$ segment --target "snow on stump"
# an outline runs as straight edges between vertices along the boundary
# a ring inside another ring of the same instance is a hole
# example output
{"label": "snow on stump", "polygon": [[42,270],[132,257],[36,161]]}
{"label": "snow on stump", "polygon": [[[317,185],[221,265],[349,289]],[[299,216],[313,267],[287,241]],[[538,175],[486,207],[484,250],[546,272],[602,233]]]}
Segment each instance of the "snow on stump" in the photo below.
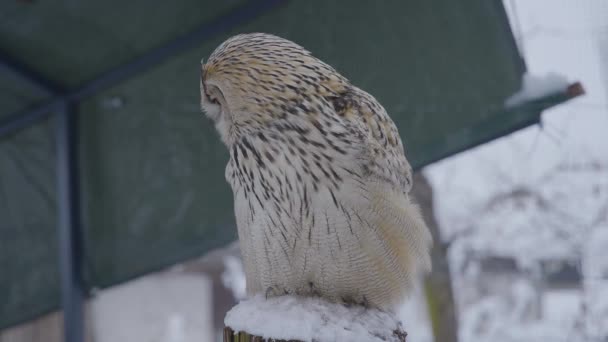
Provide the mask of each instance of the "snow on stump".
{"label": "snow on stump", "polygon": [[346,306],[342,304],[331,303],[319,298],[288,296],[273,297],[267,299],[263,296],[256,296],[242,301],[230,310],[225,318],[224,342],[251,341],[272,341],[276,342],[289,341],[316,342],[350,341],[381,342],[406,342],[406,334],[399,320],[393,314],[359,306]]}

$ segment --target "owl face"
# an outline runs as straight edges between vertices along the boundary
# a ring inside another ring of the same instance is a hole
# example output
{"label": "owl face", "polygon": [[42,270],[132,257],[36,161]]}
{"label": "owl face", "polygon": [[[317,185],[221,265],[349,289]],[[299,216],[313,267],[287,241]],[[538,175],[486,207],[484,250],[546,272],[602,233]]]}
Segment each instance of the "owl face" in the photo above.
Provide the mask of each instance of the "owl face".
{"label": "owl face", "polygon": [[212,82],[206,82],[203,69],[200,82],[201,104],[201,108],[208,118],[214,122],[216,129],[220,134],[222,141],[228,146],[230,145],[233,130],[232,117],[228,104],[220,88]]}
{"label": "owl face", "polygon": [[293,124],[319,112],[318,107],[328,104],[326,99],[343,91],[348,81],[328,65],[311,55],[309,51],[289,40],[263,33],[240,34],[228,39],[219,46],[202,66],[201,81],[201,105],[207,116],[213,120],[224,143],[229,146],[241,135],[256,132],[280,121]]}
{"label": "owl face", "polygon": [[212,92],[215,93],[219,92],[216,87],[211,88],[205,85],[203,76],[201,76],[200,84],[201,102],[201,108],[207,116],[209,118],[214,121],[216,121],[220,118],[222,109],[221,104],[218,99],[217,94],[212,95]]}

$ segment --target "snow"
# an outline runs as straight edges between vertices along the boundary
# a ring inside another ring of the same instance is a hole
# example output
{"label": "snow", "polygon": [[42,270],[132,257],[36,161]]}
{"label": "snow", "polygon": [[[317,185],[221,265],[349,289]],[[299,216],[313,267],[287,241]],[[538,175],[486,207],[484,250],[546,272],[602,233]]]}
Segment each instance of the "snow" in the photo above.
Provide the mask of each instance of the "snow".
{"label": "snow", "polygon": [[432,330],[428,314],[426,299],[422,282],[415,287],[413,292],[401,307],[397,310],[397,314],[406,329],[408,341],[421,342],[432,342],[433,340]]}
{"label": "snow", "polygon": [[231,289],[232,292],[235,298],[238,300],[244,299],[246,295],[246,282],[242,263],[241,259],[235,256],[231,255],[226,255],[223,260],[225,269],[221,276],[222,283],[225,287]]}
{"label": "snow", "polygon": [[343,305],[331,303],[319,298],[309,298],[290,296],[274,297],[267,299],[263,296],[255,296],[241,302],[227,313],[225,320],[225,325],[231,327],[235,332],[242,331],[267,338],[284,339],[288,340],[293,339],[305,341],[366,341],[370,342],[391,341],[396,341],[393,332],[400,324],[397,318],[390,314],[373,309],[368,309],[358,306],[347,307]]}
{"label": "snow", "polygon": [[513,291],[510,297],[498,296],[490,296],[483,299],[478,303],[465,311],[461,321],[461,340],[469,342],[476,341],[498,341],[502,342],[529,341],[533,342],[552,341],[562,341],[581,340],[577,338],[572,339],[576,331],[570,329],[572,321],[576,319],[577,308],[580,303],[580,297],[574,291],[564,291],[550,294],[551,298],[545,302],[550,304],[543,308],[548,316],[543,316],[542,320],[524,319],[521,309],[534,300],[534,292],[526,285],[520,283],[514,287],[519,289]]}
{"label": "snow", "polygon": [[171,272],[167,274],[152,274],[127,283],[98,292],[91,302],[90,310],[93,324],[92,328],[95,341],[100,342],[132,341],[145,342],[171,342],[212,341],[214,336],[210,303],[211,285],[209,280],[203,276],[197,275],[179,274]]}
{"label": "snow", "polygon": [[[431,165],[423,170],[434,188],[435,208],[444,242],[449,243],[449,259],[458,310],[460,340],[467,342],[486,341],[605,341],[608,336],[608,202],[608,104],[608,56],[601,56],[597,45],[600,37],[608,41],[607,11],[597,11],[600,6],[608,9],[601,1],[592,1],[582,4],[565,0],[504,1],[515,24],[513,30],[518,37],[530,74],[524,77],[522,91],[509,99],[508,105],[564,90],[569,80],[582,81],[586,95],[545,111],[539,126],[534,126]],[[583,282],[580,287],[566,290],[543,289],[525,274],[495,292],[464,301],[463,294],[476,291],[467,288],[481,276],[475,267],[463,268],[470,256],[470,251],[514,258],[520,266],[531,267],[540,260],[578,258],[582,263]],[[541,311],[538,318],[525,318],[528,307],[540,303]]]}
{"label": "snow", "polygon": [[[589,242],[585,251],[588,262],[584,265],[586,275],[585,284],[587,292],[583,299],[587,310],[586,314],[589,319],[587,328],[592,336],[608,336],[608,257],[606,257],[606,246],[608,246],[608,225],[603,229],[599,229],[591,233],[589,238]],[[608,216],[608,210],[603,213]]]}
{"label": "snow", "polygon": [[505,101],[505,105],[508,107],[513,107],[525,102],[535,99],[565,91],[569,84],[568,80],[565,76],[552,72],[541,76],[531,74],[527,73],[523,75],[522,87],[518,92],[514,94]]}
{"label": "snow", "polygon": [[573,321],[579,313],[578,311],[581,304],[581,297],[579,291],[569,290],[558,290],[554,291],[551,291],[543,295],[543,318],[550,321],[554,321],[558,324],[562,324],[566,325]]}

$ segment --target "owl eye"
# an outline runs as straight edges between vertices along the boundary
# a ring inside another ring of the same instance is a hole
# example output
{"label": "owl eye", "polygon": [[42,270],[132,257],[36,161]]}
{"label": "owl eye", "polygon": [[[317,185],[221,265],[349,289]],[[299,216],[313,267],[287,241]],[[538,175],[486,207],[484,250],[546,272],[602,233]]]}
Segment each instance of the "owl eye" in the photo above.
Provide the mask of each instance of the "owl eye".
{"label": "owl eye", "polygon": [[214,104],[219,105],[219,102],[215,96],[211,96],[209,93],[205,92],[205,95],[208,101]]}

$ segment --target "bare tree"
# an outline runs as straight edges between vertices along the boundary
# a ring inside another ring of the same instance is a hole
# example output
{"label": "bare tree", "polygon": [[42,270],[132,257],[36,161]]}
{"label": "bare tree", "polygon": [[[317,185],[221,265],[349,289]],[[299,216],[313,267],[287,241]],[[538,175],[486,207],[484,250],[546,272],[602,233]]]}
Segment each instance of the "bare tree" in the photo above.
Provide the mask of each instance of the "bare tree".
{"label": "bare tree", "polygon": [[458,323],[452,287],[452,283],[447,256],[447,245],[442,242],[441,236],[438,224],[435,218],[433,208],[433,196],[432,189],[429,183],[422,173],[418,172],[414,176],[414,186],[413,191],[415,198],[420,206],[424,217],[428,225],[434,240],[433,248],[431,254],[433,266],[432,271],[425,281],[425,286],[426,298],[434,337],[436,342],[456,342],[458,339]]}

